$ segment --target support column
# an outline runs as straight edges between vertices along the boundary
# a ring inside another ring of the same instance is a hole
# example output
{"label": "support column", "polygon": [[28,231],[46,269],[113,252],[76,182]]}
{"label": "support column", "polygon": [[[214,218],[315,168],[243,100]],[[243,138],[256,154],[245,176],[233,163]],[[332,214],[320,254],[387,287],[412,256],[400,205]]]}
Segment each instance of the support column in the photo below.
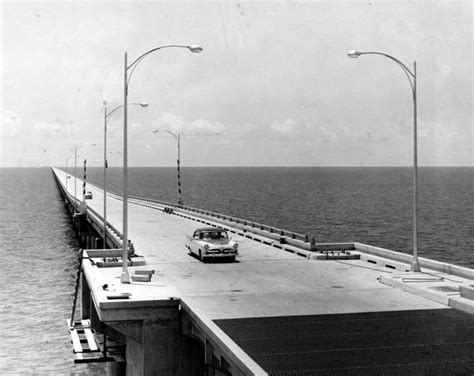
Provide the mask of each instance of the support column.
{"label": "support column", "polygon": [[90,291],[87,280],[84,274],[82,272],[81,279],[81,319],[90,319],[91,297]]}
{"label": "support column", "polygon": [[126,375],[132,375],[142,376],[153,375],[166,375],[173,376],[182,374],[180,362],[181,354],[181,337],[179,313],[178,305],[174,306],[164,307],[149,312],[143,320],[137,321],[128,321],[110,322],[106,324],[125,336],[126,348]]}
{"label": "support column", "polygon": [[181,351],[180,340],[180,327],[178,315],[178,309],[173,312],[169,312],[169,317],[152,320],[148,320],[143,323],[144,375],[150,375],[154,374],[165,375],[175,375],[180,374],[179,369],[180,349]]}

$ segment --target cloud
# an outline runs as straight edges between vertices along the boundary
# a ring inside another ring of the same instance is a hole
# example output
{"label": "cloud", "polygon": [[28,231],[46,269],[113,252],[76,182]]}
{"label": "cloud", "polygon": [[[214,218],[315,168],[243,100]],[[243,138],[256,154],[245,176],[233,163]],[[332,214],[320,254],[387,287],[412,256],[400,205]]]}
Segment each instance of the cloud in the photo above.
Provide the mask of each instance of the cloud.
{"label": "cloud", "polygon": [[70,123],[66,123],[58,121],[48,122],[50,121],[41,121],[37,122],[33,125],[33,129],[36,134],[42,136],[49,136],[51,135],[60,136],[72,134],[79,132],[79,128],[76,124]]}
{"label": "cloud", "polygon": [[156,122],[158,123],[160,127],[172,130],[180,131],[181,130],[185,127],[185,123],[183,118],[179,116],[170,113],[166,113],[161,116],[161,118]]}
{"label": "cloud", "polygon": [[60,124],[55,122],[51,123],[51,122],[42,121],[34,124],[34,129],[37,133],[41,134],[58,133],[62,131],[61,126]]}
{"label": "cloud", "polygon": [[187,121],[180,116],[169,113],[165,113],[157,120],[156,124],[156,128],[170,130],[168,131],[182,132],[188,135],[199,134],[206,133],[204,134],[213,133],[221,133],[225,131],[227,127],[222,123],[217,121],[215,122],[209,120],[203,119],[198,119],[190,121]]}
{"label": "cloud", "polygon": [[295,120],[290,118],[289,118],[282,122],[276,122],[276,121],[271,124],[271,129],[275,130],[277,132],[282,134],[283,135],[288,135],[294,133],[297,129],[296,130],[297,125]]}
{"label": "cloud", "polygon": [[194,130],[212,133],[220,133],[226,129],[224,128],[226,128],[224,124],[219,122],[212,122],[208,120],[200,119],[199,119],[189,123],[189,127]]}
{"label": "cloud", "polygon": [[11,137],[16,136],[20,134],[23,128],[22,120],[18,116],[15,112],[8,110],[0,113],[2,126],[2,133],[4,137]]}

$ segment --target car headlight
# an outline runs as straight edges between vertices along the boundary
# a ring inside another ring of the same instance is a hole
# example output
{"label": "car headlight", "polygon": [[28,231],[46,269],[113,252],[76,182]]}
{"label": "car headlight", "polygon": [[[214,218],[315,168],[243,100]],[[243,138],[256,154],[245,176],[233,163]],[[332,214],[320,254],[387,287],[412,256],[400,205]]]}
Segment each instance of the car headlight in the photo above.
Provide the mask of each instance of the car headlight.
{"label": "car headlight", "polygon": [[238,243],[234,243],[233,248],[235,250],[239,249],[238,248]]}
{"label": "car headlight", "polygon": [[207,251],[209,250],[209,245],[207,244],[204,245],[204,250]]}

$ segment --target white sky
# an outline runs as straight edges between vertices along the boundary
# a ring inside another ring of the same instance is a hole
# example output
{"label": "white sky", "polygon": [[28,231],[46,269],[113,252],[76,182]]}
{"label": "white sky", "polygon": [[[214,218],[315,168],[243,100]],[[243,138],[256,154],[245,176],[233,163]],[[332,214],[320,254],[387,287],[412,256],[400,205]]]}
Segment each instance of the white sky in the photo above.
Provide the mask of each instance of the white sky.
{"label": "white sky", "polygon": [[[418,78],[419,165],[474,166],[473,85],[473,1],[400,1],[332,1],[305,2],[284,1],[251,2],[243,1],[200,2],[196,1],[169,1],[22,2],[1,1],[1,136],[0,166],[18,166],[65,165],[67,156],[71,156],[75,146],[94,141],[98,145],[81,148],[80,155],[99,167],[103,156],[103,101],[107,100],[109,110],[123,103],[123,54],[128,50],[129,62],[152,48],[167,44],[199,44],[205,49],[200,55],[176,48],[163,49],[146,57],[135,70],[130,83],[129,102],[148,102],[149,108],[129,107],[129,166],[174,166],[176,159],[176,141],[167,133],[152,134],[152,129],[159,128],[181,133],[181,157],[183,166],[395,166],[412,164],[413,136],[413,109],[410,85],[401,68],[384,56],[368,55],[353,60],[346,56],[349,50],[385,52],[399,59],[411,69],[416,59]],[[121,166],[123,126],[122,110],[109,117],[108,149],[110,166]]]}

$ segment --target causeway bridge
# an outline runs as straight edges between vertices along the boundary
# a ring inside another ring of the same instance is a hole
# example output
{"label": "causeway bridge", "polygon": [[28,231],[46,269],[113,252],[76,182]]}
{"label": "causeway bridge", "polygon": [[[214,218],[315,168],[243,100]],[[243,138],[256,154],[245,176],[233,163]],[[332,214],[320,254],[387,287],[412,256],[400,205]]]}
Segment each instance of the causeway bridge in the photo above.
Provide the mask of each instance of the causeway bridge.
{"label": "causeway bridge", "polygon": [[[120,196],[110,194],[107,198],[107,227],[103,226],[103,189],[87,184],[94,198],[82,202],[82,196],[74,197],[74,176],[70,180],[63,170],[54,167],[52,171],[78,234],[84,244],[78,276],[81,308],[69,322],[76,362],[107,361],[109,375],[219,375],[436,374],[474,374],[474,270],[420,257],[421,272],[410,272],[411,256],[359,243],[316,244],[302,235],[201,210],[138,198],[129,198],[129,238],[133,243],[128,264],[132,280],[128,285],[119,282],[122,267],[121,252],[122,201]],[[185,240],[197,227],[224,227],[239,244],[239,255],[236,262],[202,262],[189,254],[185,247]],[[103,244],[103,231],[107,232],[107,244]]]}

